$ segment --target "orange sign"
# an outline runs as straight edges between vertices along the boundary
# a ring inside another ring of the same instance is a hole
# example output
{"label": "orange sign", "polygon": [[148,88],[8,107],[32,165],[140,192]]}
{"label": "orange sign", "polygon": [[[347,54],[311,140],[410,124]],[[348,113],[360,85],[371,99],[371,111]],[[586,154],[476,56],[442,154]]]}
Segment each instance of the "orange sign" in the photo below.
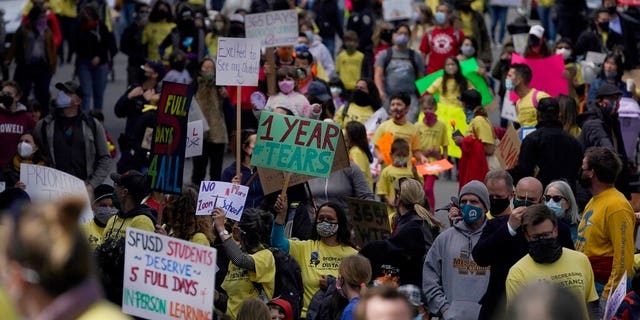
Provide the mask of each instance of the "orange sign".
{"label": "orange sign", "polygon": [[515,129],[513,125],[510,123],[506,132],[503,138],[500,142],[498,146],[497,152],[497,156],[500,162],[502,168],[507,169],[513,168],[517,163],[520,151],[521,142]]}
{"label": "orange sign", "polygon": [[446,159],[442,159],[434,162],[424,164],[416,165],[417,172],[421,175],[432,175],[441,172],[449,170],[453,168],[453,164]]}

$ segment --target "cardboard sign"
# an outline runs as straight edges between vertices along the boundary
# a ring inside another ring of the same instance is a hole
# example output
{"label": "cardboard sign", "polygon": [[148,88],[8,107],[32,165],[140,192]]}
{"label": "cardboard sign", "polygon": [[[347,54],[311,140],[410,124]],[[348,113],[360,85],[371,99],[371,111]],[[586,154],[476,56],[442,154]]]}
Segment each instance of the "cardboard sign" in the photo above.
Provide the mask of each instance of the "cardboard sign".
{"label": "cardboard sign", "polygon": [[383,15],[384,21],[393,21],[397,20],[410,19],[412,16],[413,11],[412,0],[384,0],[382,3]]}
{"label": "cardboard sign", "polygon": [[433,175],[445,171],[449,170],[453,168],[453,164],[446,159],[443,159],[429,163],[424,164],[416,165],[417,172],[421,175]]}
{"label": "cardboard sign", "polygon": [[163,193],[180,194],[183,182],[183,176],[187,131],[187,120],[191,97],[188,86],[184,84],[173,83],[164,81],[162,87],[161,96],[158,109],[157,124],[153,134],[151,150],[151,161],[148,170],[152,189]]}
{"label": "cardboard sign", "polygon": [[[528,64],[532,71],[531,87],[555,97],[561,94],[568,95],[568,82],[562,75],[565,70],[565,66],[564,61],[561,55],[554,55],[546,58],[538,59],[527,59],[516,54],[512,54],[511,64],[520,63]],[[509,94],[512,101],[516,101],[520,98],[512,90]]]}
{"label": "cardboard sign", "polygon": [[187,138],[186,143],[185,158],[189,158],[202,155],[203,151],[204,138],[203,137],[204,133],[203,122],[202,120],[196,120],[188,123],[187,128]]}
{"label": "cardboard sign", "polygon": [[219,207],[223,209],[226,217],[236,221],[240,221],[249,189],[247,186],[225,182],[215,181],[202,181],[200,187],[197,204],[196,215],[210,215],[214,208]]}
{"label": "cardboard sign", "polygon": [[246,38],[254,38],[258,39],[262,47],[268,47],[296,45],[298,40],[298,16],[295,9],[285,10],[266,12],[267,13],[250,14],[245,16],[245,30]]}
{"label": "cardboard sign", "polygon": [[506,95],[502,102],[502,105],[501,118],[515,122],[518,122],[517,115],[516,107],[514,102],[510,100]]}
{"label": "cardboard sign", "polygon": [[[282,190],[285,178],[284,172],[267,168],[257,167],[263,191],[265,195]],[[338,171],[349,167],[350,165],[347,149],[342,132],[339,139],[337,150],[334,156],[331,172]],[[300,174],[292,174],[289,182],[289,186],[297,185],[317,177]]]}
{"label": "cardboard sign", "polygon": [[122,308],[124,313],[147,319],[212,319],[216,265],[216,249],[175,238],[128,227],[126,231],[126,237]]}
{"label": "cardboard sign", "polygon": [[627,274],[626,270],[623,276],[618,285],[613,293],[609,292],[609,297],[605,307],[605,311],[603,319],[606,320],[610,320],[614,317],[617,310],[620,305],[624,299],[626,295],[627,291]]}
{"label": "cardboard sign", "polygon": [[512,123],[509,123],[507,130],[505,134],[502,139],[498,145],[497,153],[496,155],[499,161],[502,168],[506,169],[510,169],[514,167],[517,163],[521,145],[521,141],[518,136],[517,132],[514,127]]}
{"label": "cardboard sign", "polygon": [[56,169],[45,166],[21,163],[20,166],[20,181],[25,184],[25,191],[29,196],[33,202],[43,202],[61,199],[66,197],[73,196],[80,197],[86,199],[86,207],[83,211],[80,218],[80,223],[84,223],[92,220],[93,216],[90,206],[90,198],[84,181],[74,176]]}
{"label": "cardboard sign", "polygon": [[386,205],[384,203],[376,201],[359,199],[358,198],[346,197],[349,213],[352,217],[351,221],[355,237],[355,244],[360,247],[374,240],[382,240],[387,239],[390,235],[390,227]]}
{"label": "cardboard sign", "polygon": [[221,86],[229,85],[230,86],[258,86],[258,79],[260,55],[260,42],[256,39],[218,37],[218,48],[216,62],[216,85]]}
{"label": "cardboard sign", "polygon": [[288,116],[262,111],[260,119],[256,142],[251,160],[251,165],[284,171],[327,178],[330,174],[335,152],[338,150],[338,142],[341,132],[339,124],[298,117]]}

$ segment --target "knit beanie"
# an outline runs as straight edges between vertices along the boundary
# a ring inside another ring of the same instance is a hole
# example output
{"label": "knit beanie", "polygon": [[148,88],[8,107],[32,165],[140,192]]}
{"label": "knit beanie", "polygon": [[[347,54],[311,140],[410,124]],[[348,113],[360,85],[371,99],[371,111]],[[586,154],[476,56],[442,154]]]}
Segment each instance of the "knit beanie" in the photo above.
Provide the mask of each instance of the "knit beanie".
{"label": "knit beanie", "polygon": [[490,209],[490,202],[489,193],[487,187],[481,182],[477,180],[472,180],[463,186],[459,193],[459,198],[461,198],[467,194],[472,194],[477,196],[483,204],[487,211],[491,210]]}

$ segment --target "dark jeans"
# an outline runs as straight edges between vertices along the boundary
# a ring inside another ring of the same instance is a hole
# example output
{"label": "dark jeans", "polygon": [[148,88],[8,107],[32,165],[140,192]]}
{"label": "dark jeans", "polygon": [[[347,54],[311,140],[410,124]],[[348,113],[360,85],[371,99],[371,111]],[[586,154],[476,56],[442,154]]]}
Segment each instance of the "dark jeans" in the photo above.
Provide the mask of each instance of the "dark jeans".
{"label": "dark jeans", "polygon": [[93,109],[101,110],[103,106],[104,94],[106,87],[106,85],[109,68],[107,63],[103,63],[96,66],[93,66],[89,60],[82,60],[77,63],[77,71],[79,80],[83,91],[82,104],[83,110],[88,111],[90,107],[93,99]]}
{"label": "dark jeans", "polygon": [[49,105],[50,96],[49,87],[52,76],[47,63],[41,63],[37,64],[17,64],[14,75],[14,79],[20,86],[23,92],[20,102],[26,105],[28,101],[31,90],[33,87],[35,99],[46,109]]}
{"label": "dark jeans", "polygon": [[[497,43],[502,43],[504,39],[507,15],[508,11],[508,7],[504,6],[495,6],[491,5],[489,8],[490,18],[491,16],[490,31],[492,40]],[[496,27],[499,27],[499,35],[496,39],[495,31]]]}
{"label": "dark jeans", "polygon": [[204,141],[203,148],[203,154],[193,158],[193,162],[192,183],[199,187],[201,182],[205,179],[207,164],[210,160],[210,181],[220,181],[224,154],[225,150],[225,144],[213,143]]}

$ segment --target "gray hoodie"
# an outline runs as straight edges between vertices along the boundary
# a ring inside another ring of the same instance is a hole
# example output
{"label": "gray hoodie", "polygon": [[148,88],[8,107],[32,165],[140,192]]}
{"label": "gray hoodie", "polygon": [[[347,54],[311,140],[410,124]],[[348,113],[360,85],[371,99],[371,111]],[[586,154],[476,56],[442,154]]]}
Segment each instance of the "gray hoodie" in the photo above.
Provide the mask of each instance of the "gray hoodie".
{"label": "gray hoodie", "polygon": [[478,242],[487,219],[478,230],[470,230],[466,223],[461,220],[438,236],[434,241],[428,253],[424,263],[422,288],[426,304],[430,312],[437,314],[444,313],[441,319],[454,319],[458,320],[477,319],[480,311],[479,301],[485,292],[489,281],[489,267],[480,267],[474,262],[471,254],[473,246]]}

